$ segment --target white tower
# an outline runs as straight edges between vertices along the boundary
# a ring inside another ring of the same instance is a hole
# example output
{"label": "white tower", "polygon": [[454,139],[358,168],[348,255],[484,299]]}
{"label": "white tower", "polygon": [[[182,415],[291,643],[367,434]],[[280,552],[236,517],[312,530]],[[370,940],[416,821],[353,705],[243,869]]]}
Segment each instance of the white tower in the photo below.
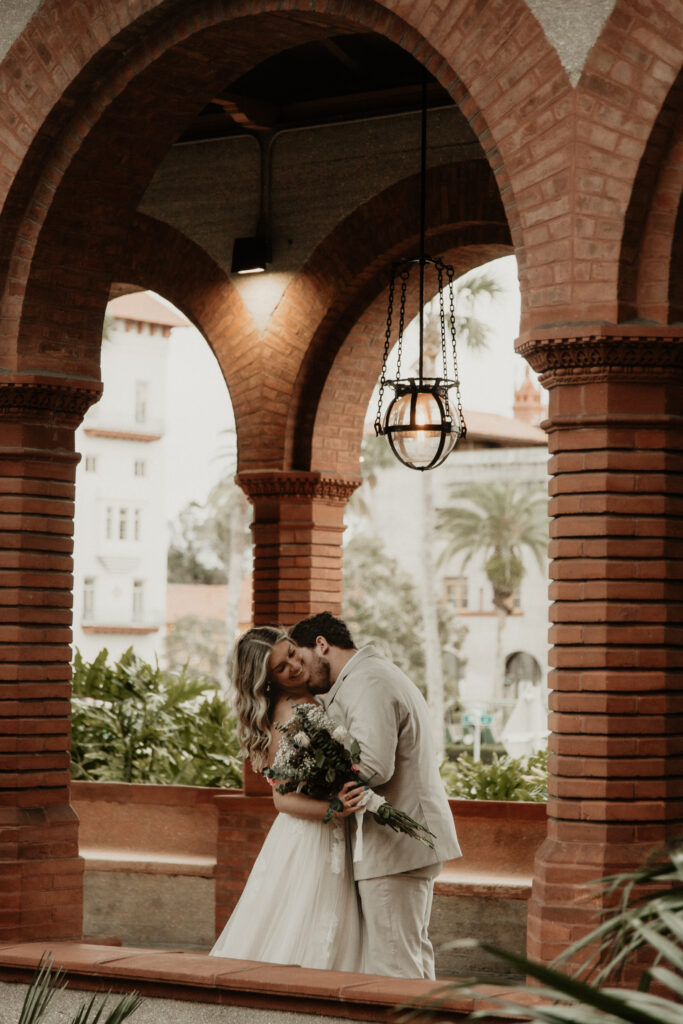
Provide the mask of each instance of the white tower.
{"label": "white tower", "polygon": [[102,346],[103,397],[90,409],[77,432],[77,449],[82,455],[76,478],[74,601],[73,644],[89,662],[105,646],[114,659],[131,645],[145,661],[160,655],[164,636],[167,544],[164,510],[164,444],[167,340],[173,327],[188,326],[184,318],[146,292],[138,292],[112,300],[106,310],[113,323]]}

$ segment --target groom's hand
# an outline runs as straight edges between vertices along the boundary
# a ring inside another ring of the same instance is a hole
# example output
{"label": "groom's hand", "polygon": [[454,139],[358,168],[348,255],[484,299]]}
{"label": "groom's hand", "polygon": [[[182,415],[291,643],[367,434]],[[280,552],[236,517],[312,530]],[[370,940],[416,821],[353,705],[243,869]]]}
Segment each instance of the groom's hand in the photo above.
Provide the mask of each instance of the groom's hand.
{"label": "groom's hand", "polygon": [[367,787],[354,781],[350,781],[345,783],[331,803],[331,806],[335,805],[333,817],[338,818],[344,818],[349,816],[359,810],[364,806],[367,791]]}

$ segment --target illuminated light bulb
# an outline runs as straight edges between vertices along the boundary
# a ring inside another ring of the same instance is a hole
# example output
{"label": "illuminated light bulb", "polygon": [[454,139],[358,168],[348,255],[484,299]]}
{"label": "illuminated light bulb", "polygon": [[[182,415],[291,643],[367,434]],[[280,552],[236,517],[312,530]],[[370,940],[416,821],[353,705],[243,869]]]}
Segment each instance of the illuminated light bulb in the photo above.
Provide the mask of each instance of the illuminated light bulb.
{"label": "illuminated light bulb", "polygon": [[405,465],[422,470],[433,468],[441,464],[454,448],[460,436],[460,417],[449,400],[446,389],[413,383],[396,394],[387,411],[384,431],[387,435],[394,454]]}

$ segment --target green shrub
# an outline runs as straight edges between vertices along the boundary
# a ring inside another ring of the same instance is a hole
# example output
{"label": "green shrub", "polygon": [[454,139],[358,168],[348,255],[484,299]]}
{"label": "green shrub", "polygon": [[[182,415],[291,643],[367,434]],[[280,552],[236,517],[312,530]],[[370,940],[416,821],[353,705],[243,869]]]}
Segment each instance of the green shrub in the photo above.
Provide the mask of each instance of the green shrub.
{"label": "green shrub", "polygon": [[441,774],[448,797],[461,799],[525,801],[542,802],[547,800],[548,751],[542,751],[527,757],[515,758],[507,756],[498,757],[494,754],[490,763],[475,762],[470,754],[463,754],[455,761],[446,761],[441,767]]}
{"label": "green shrub", "polygon": [[92,663],[86,663],[76,651],[73,678],[72,747],[71,773],[73,778],[99,781],[231,787],[241,787],[241,761],[232,712],[216,691],[214,682],[206,678],[191,678],[187,672],[166,672],[141,660],[129,648],[113,666],[108,663],[108,653],[105,648]]}
{"label": "green shrub", "polygon": [[[499,743],[490,742],[490,743],[482,741],[480,749],[480,758],[481,762],[489,764],[497,757],[506,756],[506,751],[504,746]],[[461,741],[446,744],[445,751],[446,758],[451,761],[455,761],[464,754],[471,755],[473,747],[471,743],[467,744]]]}

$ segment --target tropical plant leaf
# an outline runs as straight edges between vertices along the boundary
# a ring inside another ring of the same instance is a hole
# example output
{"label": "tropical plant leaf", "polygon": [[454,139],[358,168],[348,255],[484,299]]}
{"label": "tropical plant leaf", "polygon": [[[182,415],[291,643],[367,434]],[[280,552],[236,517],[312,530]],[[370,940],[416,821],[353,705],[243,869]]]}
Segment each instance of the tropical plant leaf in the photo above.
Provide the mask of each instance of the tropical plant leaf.
{"label": "tropical plant leaf", "polygon": [[[53,968],[54,960],[52,954],[46,951],[41,958],[39,965],[30,982],[22,1007],[18,1024],[41,1024],[56,995],[66,988],[66,983],[62,980],[64,975],[63,968]],[[108,1001],[106,996],[97,1007],[97,993],[82,1004],[70,1020],[69,1024],[107,1024],[121,1024],[143,1001],[137,993],[130,993],[120,998],[108,1011],[106,1017],[102,1019]]]}
{"label": "tropical plant leaf", "polygon": [[[539,964],[515,953],[475,940],[465,940],[468,946],[484,950],[537,981],[538,985],[506,983],[510,996],[485,997],[497,1006],[496,1015],[503,1017],[523,1015],[530,1020],[553,1024],[680,1024],[683,1019],[683,893],[681,884],[683,872],[683,838],[674,841],[664,850],[660,850],[641,868],[607,877],[595,883],[605,900],[613,903],[607,918],[581,940],[570,947],[551,965]],[[642,987],[636,990],[604,985],[607,978],[618,977],[620,968],[647,949],[655,963],[643,971]],[[476,997],[475,985],[491,984],[491,979],[471,978],[455,984],[451,987]],[[586,958],[568,974],[559,969],[583,952]],[[472,1012],[467,1021],[491,1020],[491,1011],[482,1009]],[[666,994],[648,991],[651,979],[656,981]],[[463,940],[448,945],[462,946]],[[525,1003],[519,996],[532,1000]]]}
{"label": "tropical plant leaf", "polygon": [[64,988],[66,983],[60,984],[63,974],[62,969],[53,970],[53,956],[49,953],[44,953],[30,983],[22,1005],[18,1024],[40,1024],[43,1020],[55,995]]}
{"label": "tropical plant leaf", "polygon": [[234,716],[227,704],[216,692],[214,683],[206,677],[195,677],[185,671],[169,672],[141,660],[129,649],[116,663],[109,664],[105,650],[90,664],[84,663],[78,651],[74,661],[74,691],[72,721],[72,777],[92,780],[237,787],[241,784],[241,760]]}

